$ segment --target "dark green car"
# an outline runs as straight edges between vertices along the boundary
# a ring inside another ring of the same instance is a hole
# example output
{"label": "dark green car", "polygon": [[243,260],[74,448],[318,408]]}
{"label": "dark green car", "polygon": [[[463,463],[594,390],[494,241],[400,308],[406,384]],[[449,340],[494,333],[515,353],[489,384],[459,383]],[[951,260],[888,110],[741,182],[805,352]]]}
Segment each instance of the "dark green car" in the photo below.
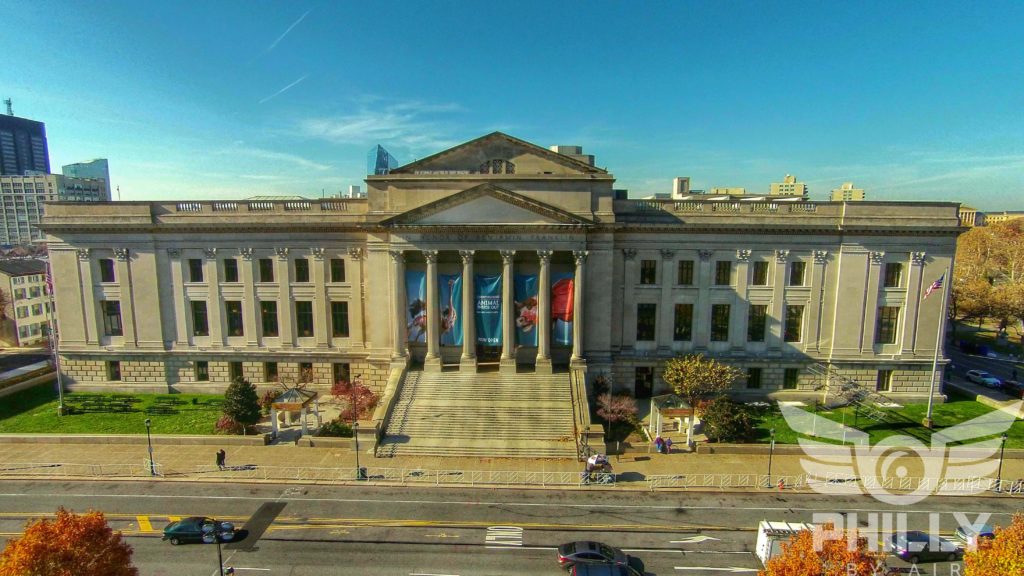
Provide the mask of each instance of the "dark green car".
{"label": "dark green car", "polygon": [[234,525],[229,522],[219,521],[206,517],[189,517],[170,523],[164,528],[162,539],[169,541],[173,545],[190,542],[213,543],[217,540],[224,542],[233,541],[235,534]]}

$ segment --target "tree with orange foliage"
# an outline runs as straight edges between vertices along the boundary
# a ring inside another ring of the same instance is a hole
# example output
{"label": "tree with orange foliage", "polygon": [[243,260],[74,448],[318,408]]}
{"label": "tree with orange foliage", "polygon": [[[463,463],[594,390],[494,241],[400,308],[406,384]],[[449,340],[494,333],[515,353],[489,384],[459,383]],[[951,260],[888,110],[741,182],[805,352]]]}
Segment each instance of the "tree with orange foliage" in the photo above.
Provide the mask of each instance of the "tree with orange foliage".
{"label": "tree with orange foliage", "polygon": [[1014,516],[1009,528],[996,528],[994,538],[990,540],[982,540],[979,544],[977,549],[967,551],[964,556],[964,576],[1005,576],[1013,574],[1024,574],[1024,514],[1019,513]]}
{"label": "tree with orange foliage", "polygon": [[54,520],[43,519],[29,524],[21,537],[10,540],[0,555],[0,576],[138,576],[138,570],[131,565],[132,548],[124,542],[122,534],[111,529],[101,512],[91,511],[79,516],[60,507]]}
{"label": "tree with orange foliage", "polygon": [[[877,576],[884,573],[884,554],[868,551],[866,539],[858,536],[856,532],[847,532],[835,531],[832,525],[826,524],[815,529],[815,531],[806,530],[798,532],[787,541],[781,544],[782,553],[767,562],[765,570],[759,571],[759,576]],[[850,542],[856,543],[851,550]]]}

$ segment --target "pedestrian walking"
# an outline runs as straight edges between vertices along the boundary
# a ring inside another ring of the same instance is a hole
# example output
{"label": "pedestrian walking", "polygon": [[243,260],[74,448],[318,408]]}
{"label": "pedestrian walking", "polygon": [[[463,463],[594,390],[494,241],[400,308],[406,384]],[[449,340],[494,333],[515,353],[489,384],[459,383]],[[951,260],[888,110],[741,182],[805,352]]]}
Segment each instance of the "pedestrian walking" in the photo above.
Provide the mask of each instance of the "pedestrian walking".
{"label": "pedestrian walking", "polygon": [[672,442],[671,438],[666,438],[665,441],[665,450],[666,454],[670,454],[671,452],[672,446]]}
{"label": "pedestrian walking", "polygon": [[225,468],[226,458],[226,452],[221,448],[216,454],[216,463],[219,469],[223,470]]}
{"label": "pedestrian walking", "polygon": [[663,449],[664,443],[663,439],[662,439],[659,434],[655,439],[654,443],[656,449],[656,453],[662,453]]}

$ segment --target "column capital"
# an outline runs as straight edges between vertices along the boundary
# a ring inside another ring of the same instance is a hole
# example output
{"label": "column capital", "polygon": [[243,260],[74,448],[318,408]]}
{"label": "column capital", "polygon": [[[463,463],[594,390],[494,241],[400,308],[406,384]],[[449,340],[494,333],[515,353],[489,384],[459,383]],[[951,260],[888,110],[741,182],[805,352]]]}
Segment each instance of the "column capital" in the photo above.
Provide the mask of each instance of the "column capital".
{"label": "column capital", "polygon": [[776,249],[775,252],[776,261],[779,263],[783,263],[787,262],[788,258],[789,258],[790,250],[786,249]]}
{"label": "column capital", "polygon": [[703,250],[698,250],[698,254],[701,261],[709,261],[713,255],[715,251],[708,249],[701,249]]}
{"label": "column capital", "polygon": [[118,261],[127,261],[129,258],[129,249],[125,248],[114,248],[114,252],[115,256]]}
{"label": "column capital", "polygon": [[813,253],[814,262],[818,264],[824,264],[828,259],[829,255],[829,251],[825,250],[814,250]]}
{"label": "column capital", "polygon": [[511,263],[513,258],[516,253],[516,250],[500,250],[500,254],[504,264]]}
{"label": "column capital", "polygon": [[311,254],[315,260],[323,260],[326,252],[326,249],[322,247],[314,247],[309,250]]}
{"label": "column capital", "polygon": [[472,263],[474,257],[475,251],[473,250],[460,250],[459,253],[461,259],[464,265]]}
{"label": "column capital", "polygon": [[289,248],[284,248],[275,248],[275,252],[279,260],[288,260]]}
{"label": "column capital", "polygon": [[400,250],[389,250],[389,254],[393,262],[398,263],[404,263],[405,261],[404,251]]}
{"label": "column capital", "polygon": [[913,265],[921,266],[925,264],[927,255],[926,252],[921,251],[917,252],[911,252],[912,262]]}
{"label": "column capital", "polygon": [[89,260],[91,249],[89,248],[81,248],[76,250],[78,260],[83,261]]}
{"label": "column capital", "polygon": [[885,255],[885,251],[873,251],[868,254],[871,264],[880,264],[883,262]]}
{"label": "column capital", "polygon": [[252,260],[254,253],[254,249],[250,247],[244,248],[238,248],[238,253],[244,260],[248,261]]}
{"label": "column capital", "polygon": [[[169,257],[173,258],[177,258],[181,256],[181,249],[173,247],[171,248],[166,248],[166,251]],[[86,252],[86,257],[84,258],[81,257],[81,250],[79,250],[79,259],[88,259],[88,249],[84,249]]]}
{"label": "column capital", "polygon": [[553,251],[549,250],[538,250],[537,252],[538,258],[542,264],[547,265],[550,261]]}
{"label": "column capital", "polygon": [[580,266],[584,264],[588,256],[589,252],[585,250],[576,250],[572,252],[576,265]]}
{"label": "column capital", "polygon": [[627,248],[622,250],[623,256],[625,260],[630,261],[634,259],[637,255],[637,250],[632,248]]}
{"label": "column capital", "polygon": [[363,249],[360,247],[352,247],[348,249],[349,256],[354,260],[361,260],[363,257]]}
{"label": "column capital", "polygon": [[751,250],[747,249],[738,249],[736,252],[736,259],[741,262],[748,262],[751,255]]}
{"label": "column capital", "polygon": [[668,261],[674,259],[676,252],[675,250],[667,249],[661,249],[660,252],[662,259]]}
{"label": "column capital", "polygon": [[438,250],[423,250],[421,252],[428,264],[436,264],[438,255]]}
{"label": "column capital", "polygon": [[217,248],[203,248],[203,252],[206,259],[216,259],[217,252]]}

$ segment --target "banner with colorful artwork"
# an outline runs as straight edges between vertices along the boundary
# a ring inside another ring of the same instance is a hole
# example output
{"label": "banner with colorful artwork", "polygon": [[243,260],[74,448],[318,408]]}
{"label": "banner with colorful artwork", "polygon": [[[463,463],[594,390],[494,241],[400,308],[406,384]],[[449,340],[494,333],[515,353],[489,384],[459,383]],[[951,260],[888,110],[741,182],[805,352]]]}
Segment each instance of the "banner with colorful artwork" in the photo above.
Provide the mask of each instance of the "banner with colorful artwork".
{"label": "banner with colorful artwork", "polygon": [[426,275],[425,271],[406,270],[406,294],[407,298],[406,315],[408,342],[413,343],[426,343],[427,315],[426,284]]}
{"label": "banner with colorful artwork", "polygon": [[559,345],[572,345],[573,304],[574,278],[573,273],[558,273],[552,274],[551,297],[552,343]]}
{"label": "banner with colorful artwork", "polygon": [[516,339],[518,344],[522,346],[537,346],[538,340],[538,330],[537,326],[538,316],[538,293],[537,289],[538,281],[537,275],[522,275],[516,274],[514,278],[514,306]]}
{"label": "banner with colorful artwork", "polygon": [[502,292],[502,275],[496,275],[492,276],[474,275],[475,295],[475,314],[477,343],[484,346],[500,346],[502,342],[502,308],[501,304]]}
{"label": "banner with colorful artwork", "polygon": [[440,274],[438,278],[440,313],[440,344],[447,346],[461,346],[463,342],[462,299],[462,279],[461,274],[450,275]]}

